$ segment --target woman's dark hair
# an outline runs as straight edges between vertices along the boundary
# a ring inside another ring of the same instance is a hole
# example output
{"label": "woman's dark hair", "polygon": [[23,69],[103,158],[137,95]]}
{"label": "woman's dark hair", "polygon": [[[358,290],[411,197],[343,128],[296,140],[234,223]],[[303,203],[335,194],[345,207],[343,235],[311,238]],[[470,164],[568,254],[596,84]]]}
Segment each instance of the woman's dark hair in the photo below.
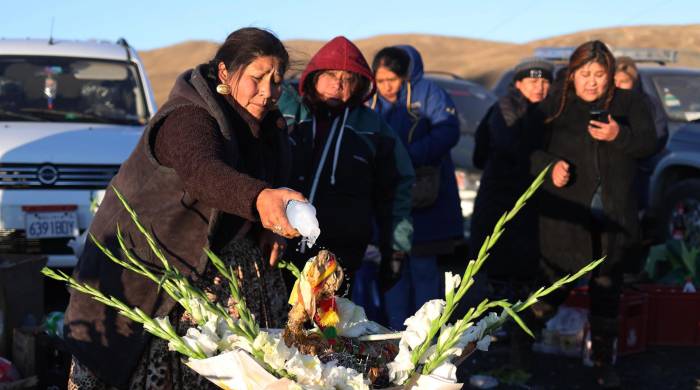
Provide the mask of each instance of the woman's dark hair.
{"label": "woman's dark hair", "polygon": [[594,62],[603,66],[607,75],[607,85],[604,94],[603,109],[608,109],[613,97],[615,88],[614,78],[615,68],[615,59],[612,53],[604,43],[598,40],[594,40],[585,43],[576,48],[570,58],[567,68],[566,77],[563,81],[564,82],[558,109],[554,115],[547,119],[547,122],[551,122],[562,114],[568,102],[569,96],[574,87],[573,79],[576,71],[588,63]]}
{"label": "woman's dark hair", "polygon": [[237,30],[231,33],[217,51],[210,63],[210,75],[218,84],[218,65],[221,61],[225,64],[227,71],[231,74],[239,70],[244,68],[251,63],[257,58],[263,56],[269,56],[277,58],[280,63],[279,73],[283,75],[286,71],[289,64],[289,56],[287,51],[283,44],[275,35],[268,31],[257,28],[249,27]]}
{"label": "woman's dark hair", "polygon": [[408,70],[410,63],[410,58],[407,52],[397,47],[385,47],[378,52],[374,57],[372,64],[373,73],[376,73],[379,67],[385,67],[400,77],[405,79],[408,75]]}
{"label": "woman's dark hair", "polygon": [[[352,86],[353,90],[352,94],[346,105],[349,107],[355,107],[361,105],[367,98],[372,86],[372,81],[356,73],[352,73],[355,77],[355,81]],[[323,104],[316,90],[316,84],[319,77],[325,70],[319,70],[311,73],[306,77],[304,84],[302,88],[305,101],[313,106],[318,106],[319,104]]]}

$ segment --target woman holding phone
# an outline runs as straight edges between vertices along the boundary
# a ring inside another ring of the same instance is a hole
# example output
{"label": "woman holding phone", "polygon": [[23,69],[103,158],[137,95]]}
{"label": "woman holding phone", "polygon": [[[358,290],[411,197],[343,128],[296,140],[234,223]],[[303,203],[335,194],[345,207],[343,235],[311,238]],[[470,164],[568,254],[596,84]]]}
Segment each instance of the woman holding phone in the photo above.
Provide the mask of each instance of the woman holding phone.
{"label": "woman holding phone", "polygon": [[[654,124],[647,104],[639,93],[616,88],[614,83],[615,59],[605,44],[599,41],[590,41],[579,46],[571,56],[563,86],[542,104],[541,148],[530,157],[535,172],[551,164],[551,179],[546,182],[540,195],[540,239],[543,273],[551,282],[568,273],[574,272],[593,259],[605,256],[606,260],[592,274],[589,282],[592,353],[597,383],[604,388],[620,387],[620,380],[613,369],[614,341],[618,331],[617,321],[622,281],[622,264],[625,259],[636,254],[639,242],[639,231],[634,192],[632,184],[636,169],[636,161],[653,153],[657,145]],[[532,314],[541,319],[553,311],[568,295],[568,290],[535,306]]]}

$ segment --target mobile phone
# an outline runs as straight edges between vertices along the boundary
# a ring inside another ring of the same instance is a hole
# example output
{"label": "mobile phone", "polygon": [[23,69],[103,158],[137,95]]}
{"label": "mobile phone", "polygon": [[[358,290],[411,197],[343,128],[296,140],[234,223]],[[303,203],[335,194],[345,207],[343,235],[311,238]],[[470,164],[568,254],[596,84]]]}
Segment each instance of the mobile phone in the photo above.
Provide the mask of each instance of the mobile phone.
{"label": "mobile phone", "polygon": [[591,110],[589,113],[589,119],[592,120],[604,123],[608,123],[608,118],[609,114],[607,110]]}

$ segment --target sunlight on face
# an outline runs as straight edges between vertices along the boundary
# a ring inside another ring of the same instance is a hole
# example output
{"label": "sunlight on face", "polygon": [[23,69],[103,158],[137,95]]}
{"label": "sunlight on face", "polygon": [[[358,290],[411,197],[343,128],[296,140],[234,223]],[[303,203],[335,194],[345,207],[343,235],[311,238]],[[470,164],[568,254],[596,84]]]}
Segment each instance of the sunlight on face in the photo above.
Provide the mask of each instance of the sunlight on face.
{"label": "sunlight on face", "polygon": [[263,118],[279,97],[281,93],[281,88],[282,76],[279,72],[279,59],[271,56],[262,56],[257,58],[244,68],[238,71],[232,75],[227,82],[231,88],[232,92],[231,94],[235,101],[243,107],[254,117],[259,120]]}
{"label": "sunlight on face", "polygon": [[340,70],[325,70],[318,76],[315,87],[318,96],[322,101],[330,106],[339,106],[346,103],[352,97],[357,81],[358,76],[351,72]]}
{"label": "sunlight on face", "polygon": [[524,95],[526,99],[533,103],[537,103],[543,100],[547,95],[550,87],[550,83],[547,79],[543,78],[537,78],[527,77],[515,82],[515,87]]}
{"label": "sunlight on face", "polygon": [[376,70],[375,79],[377,85],[377,89],[380,95],[389,102],[393,103],[397,100],[399,91],[404,80],[395,73],[386,67],[381,66]]}
{"label": "sunlight on face", "polygon": [[576,95],[586,102],[592,102],[603,96],[608,84],[608,77],[604,66],[596,62],[589,62],[575,71],[573,78]]}
{"label": "sunlight on face", "polygon": [[617,72],[614,77],[616,87],[622,89],[626,89],[628,90],[633,88],[634,84],[634,80],[627,73],[623,72]]}

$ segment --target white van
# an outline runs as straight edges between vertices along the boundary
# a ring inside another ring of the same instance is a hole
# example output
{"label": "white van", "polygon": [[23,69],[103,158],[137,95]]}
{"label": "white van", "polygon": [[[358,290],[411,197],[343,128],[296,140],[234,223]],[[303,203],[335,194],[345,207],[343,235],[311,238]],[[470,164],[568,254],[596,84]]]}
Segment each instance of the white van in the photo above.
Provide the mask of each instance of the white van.
{"label": "white van", "polygon": [[115,43],[0,39],[0,253],[41,253],[49,256],[49,267],[73,267],[77,259],[67,243],[85,230],[92,220],[91,205],[101,198],[107,185],[138,142],[145,124],[156,110],[156,104],[143,66],[136,52],[123,39]]}

